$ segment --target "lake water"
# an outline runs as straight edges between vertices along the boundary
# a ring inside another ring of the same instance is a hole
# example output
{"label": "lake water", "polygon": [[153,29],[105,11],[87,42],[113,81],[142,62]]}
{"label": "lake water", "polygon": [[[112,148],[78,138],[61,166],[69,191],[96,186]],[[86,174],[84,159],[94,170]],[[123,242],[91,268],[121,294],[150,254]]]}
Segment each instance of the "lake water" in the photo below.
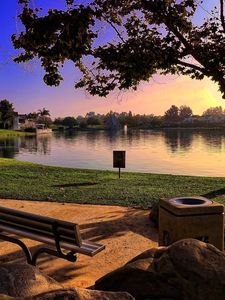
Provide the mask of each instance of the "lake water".
{"label": "lake water", "polygon": [[112,150],[126,150],[126,171],[133,171],[159,173],[216,176],[225,176],[225,131],[221,130],[216,130],[168,129],[166,130],[132,130],[115,132],[97,131],[77,132],[72,134],[66,133],[54,133],[51,135],[45,135],[37,137],[32,136],[0,139],[0,157],[5,157],[48,165],[95,169],[112,170]]}

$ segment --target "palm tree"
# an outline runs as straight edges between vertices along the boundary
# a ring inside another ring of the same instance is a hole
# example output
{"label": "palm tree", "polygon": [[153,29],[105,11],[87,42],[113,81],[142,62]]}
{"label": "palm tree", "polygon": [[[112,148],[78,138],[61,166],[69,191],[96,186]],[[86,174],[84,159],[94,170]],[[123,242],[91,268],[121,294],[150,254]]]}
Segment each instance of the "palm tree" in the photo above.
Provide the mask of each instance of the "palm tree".
{"label": "palm tree", "polygon": [[38,115],[41,116],[50,116],[50,111],[45,108],[41,109],[38,110]]}

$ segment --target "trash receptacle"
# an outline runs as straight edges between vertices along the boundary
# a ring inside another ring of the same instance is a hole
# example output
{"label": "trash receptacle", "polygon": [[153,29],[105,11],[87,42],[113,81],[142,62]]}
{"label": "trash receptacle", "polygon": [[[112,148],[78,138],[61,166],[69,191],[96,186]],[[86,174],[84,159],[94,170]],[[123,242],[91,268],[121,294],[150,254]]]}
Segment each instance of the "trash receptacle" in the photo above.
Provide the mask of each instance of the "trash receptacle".
{"label": "trash receptacle", "polygon": [[167,246],[181,239],[188,238],[194,238],[213,245],[223,251],[224,249],[224,206],[211,200],[201,197],[178,197],[180,198],[167,199],[160,199],[159,216],[159,246]]}

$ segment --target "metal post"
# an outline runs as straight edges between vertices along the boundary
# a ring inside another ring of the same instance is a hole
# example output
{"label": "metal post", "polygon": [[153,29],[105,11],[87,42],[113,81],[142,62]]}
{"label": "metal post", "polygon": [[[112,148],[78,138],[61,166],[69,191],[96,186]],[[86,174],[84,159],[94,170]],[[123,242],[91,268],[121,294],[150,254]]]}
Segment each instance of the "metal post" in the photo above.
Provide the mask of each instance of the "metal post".
{"label": "metal post", "polygon": [[119,168],[119,180],[121,176],[121,168]]}

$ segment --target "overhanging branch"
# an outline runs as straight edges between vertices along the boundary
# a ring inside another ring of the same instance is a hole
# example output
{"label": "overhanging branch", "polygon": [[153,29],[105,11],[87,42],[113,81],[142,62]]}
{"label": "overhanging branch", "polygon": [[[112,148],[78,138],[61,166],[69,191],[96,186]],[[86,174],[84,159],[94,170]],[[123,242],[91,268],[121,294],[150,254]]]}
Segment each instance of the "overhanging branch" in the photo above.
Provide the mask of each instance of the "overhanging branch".
{"label": "overhanging branch", "polygon": [[183,66],[188,67],[201,72],[202,74],[207,75],[208,75],[207,71],[203,68],[193,64],[179,60],[177,60],[177,62],[178,64]]}
{"label": "overhanging branch", "polygon": [[114,23],[109,20],[105,19],[106,22],[113,28],[117,35],[124,44],[125,42],[125,41],[121,34],[114,24],[112,24]]}
{"label": "overhanging branch", "polygon": [[225,25],[224,10],[224,0],[220,0],[220,17],[222,25],[222,26],[225,33]]}

